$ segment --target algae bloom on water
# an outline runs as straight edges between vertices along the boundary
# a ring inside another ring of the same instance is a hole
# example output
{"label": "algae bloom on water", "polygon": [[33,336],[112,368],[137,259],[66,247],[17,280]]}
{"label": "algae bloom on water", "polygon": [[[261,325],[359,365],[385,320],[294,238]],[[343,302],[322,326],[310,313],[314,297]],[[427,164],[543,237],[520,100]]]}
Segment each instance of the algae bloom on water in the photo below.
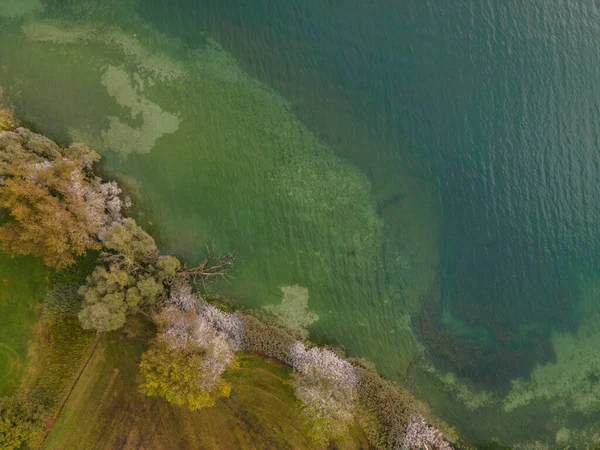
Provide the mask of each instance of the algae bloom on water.
{"label": "algae bloom on water", "polygon": [[273,305],[264,305],[263,309],[275,317],[278,322],[292,330],[299,330],[306,333],[306,328],[318,320],[319,318],[317,314],[309,310],[308,302],[309,298],[308,289],[299,285],[281,286],[283,297],[280,304]]}

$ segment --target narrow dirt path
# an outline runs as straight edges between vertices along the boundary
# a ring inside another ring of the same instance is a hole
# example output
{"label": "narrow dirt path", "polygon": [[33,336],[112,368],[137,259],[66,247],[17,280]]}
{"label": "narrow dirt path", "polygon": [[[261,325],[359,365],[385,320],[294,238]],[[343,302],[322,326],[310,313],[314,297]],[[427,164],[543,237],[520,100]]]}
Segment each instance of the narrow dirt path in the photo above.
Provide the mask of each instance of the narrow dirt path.
{"label": "narrow dirt path", "polygon": [[38,449],[43,449],[47,439],[63,409],[88,365],[96,350],[104,334],[103,332],[97,333],[97,334],[83,365],[82,366],[77,376],[67,392],[59,404],[52,418],[47,425],[43,438]]}

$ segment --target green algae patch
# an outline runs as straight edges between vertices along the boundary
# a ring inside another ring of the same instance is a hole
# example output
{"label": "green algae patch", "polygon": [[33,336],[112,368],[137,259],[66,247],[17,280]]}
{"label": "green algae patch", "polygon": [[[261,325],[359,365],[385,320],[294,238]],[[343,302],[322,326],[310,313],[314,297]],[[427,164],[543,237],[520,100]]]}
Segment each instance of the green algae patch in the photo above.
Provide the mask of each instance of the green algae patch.
{"label": "green algae patch", "polygon": [[28,21],[21,27],[24,33],[30,40],[45,42],[51,42],[61,44],[73,43],[89,39],[92,30],[89,28],[80,28],[66,29],[60,28],[59,24],[53,21],[49,21]]}
{"label": "green algae patch", "polygon": [[[161,399],[144,396],[138,392],[136,381],[138,370],[137,363],[153,332],[146,322],[131,320],[123,331],[106,334],[79,379],[46,442],[46,449],[76,448],[80,449],[135,448],[177,448],[196,449],[315,448],[307,436],[299,420],[298,409],[291,382],[291,369],[253,354],[242,354],[239,359],[241,367],[227,373],[226,378],[233,383],[231,398],[219,400],[215,407],[194,412],[172,405]],[[354,426],[348,436],[336,444],[337,449],[368,448],[368,442],[358,427]]]}
{"label": "green algae patch", "polygon": [[120,29],[116,28],[111,28],[98,36],[98,40],[110,46],[118,48],[130,62],[137,66],[138,70],[144,73],[154,77],[163,82],[173,81],[182,77],[185,75],[184,65],[162,52],[152,52],[138,39],[136,34],[127,33]]}
{"label": "green algae patch", "polygon": [[556,357],[555,361],[535,367],[528,379],[512,380],[512,388],[504,401],[504,411],[511,411],[537,400],[549,400],[556,410],[573,411],[588,415],[597,411],[600,407],[600,343],[600,308],[598,304],[600,293],[600,282],[595,279],[581,286],[580,314],[582,318],[580,326],[573,332],[555,333],[551,339]]}
{"label": "green algae patch", "polygon": [[173,133],[178,129],[180,121],[177,116],[164,111],[156,104],[143,97],[133,85],[128,73],[120,67],[109,66],[102,77],[102,83],[107,89],[108,94],[113,97],[119,106],[131,110],[131,119],[139,118],[143,124],[139,127],[134,127],[124,122],[120,118],[112,116],[108,118],[110,124],[108,130],[102,132],[102,141],[98,143],[102,148],[111,149],[126,154],[133,152],[145,153],[150,152],[159,138],[167,134]]}
{"label": "green algae patch", "polygon": [[465,380],[458,376],[454,373],[450,372],[442,374],[439,370],[435,368],[433,364],[424,361],[421,365],[421,369],[431,374],[439,380],[449,394],[452,395],[453,400],[462,403],[468,410],[473,411],[483,408],[497,405],[499,398],[494,392],[477,388],[468,384]]}
{"label": "green algae patch", "polygon": [[265,305],[263,308],[266,312],[274,316],[279,323],[292,330],[299,330],[306,333],[306,328],[319,319],[318,315],[308,309],[309,292],[307,288],[297,285],[280,287],[284,297],[280,304],[272,305]]}

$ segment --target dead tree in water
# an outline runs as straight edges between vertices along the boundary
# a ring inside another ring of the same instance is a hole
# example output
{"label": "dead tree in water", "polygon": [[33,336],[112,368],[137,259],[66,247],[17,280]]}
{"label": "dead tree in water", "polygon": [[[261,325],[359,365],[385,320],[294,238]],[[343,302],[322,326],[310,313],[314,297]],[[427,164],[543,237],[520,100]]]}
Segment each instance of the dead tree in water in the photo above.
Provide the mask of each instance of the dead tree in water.
{"label": "dead tree in water", "polygon": [[194,268],[190,269],[185,268],[176,275],[183,276],[191,280],[195,283],[200,282],[206,291],[206,282],[220,278],[229,281],[230,277],[229,273],[238,258],[237,252],[233,251],[226,254],[219,253],[217,256],[213,256],[207,246],[208,255],[203,259],[199,265]]}

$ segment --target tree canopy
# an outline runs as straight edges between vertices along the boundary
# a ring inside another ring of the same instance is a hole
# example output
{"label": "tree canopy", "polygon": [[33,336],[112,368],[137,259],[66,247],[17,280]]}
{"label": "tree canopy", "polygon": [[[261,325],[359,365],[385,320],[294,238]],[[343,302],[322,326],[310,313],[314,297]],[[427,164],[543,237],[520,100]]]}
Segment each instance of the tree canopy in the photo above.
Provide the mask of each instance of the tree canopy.
{"label": "tree canopy", "polygon": [[46,411],[38,399],[31,395],[17,395],[10,397],[0,397],[0,441],[2,450],[16,450],[28,446],[34,448],[40,437],[42,432],[42,424],[46,414]]}
{"label": "tree canopy", "polygon": [[139,390],[146,395],[163,397],[171,403],[187,407],[192,410],[213,406],[218,398],[230,396],[231,384],[220,378],[225,370],[235,364],[234,355],[237,346],[225,334],[217,330],[195,311],[184,312],[173,306],[166,308],[154,318],[159,327],[159,331],[150,348],[142,356],[140,371],[143,380]]}
{"label": "tree canopy", "polygon": [[10,255],[27,254],[42,257],[46,265],[58,268],[63,268],[73,263],[76,256],[83,255],[88,249],[101,249],[97,238],[101,225],[100,216],[88,214],[89,207],[85,193],[77,188],[87,181],[77,162],[62,158],[52,163],[13,163],[6,168],[9,176],[0,190],[0,207],[8,210],[12,220],[0,227],[0,244]]}
{"label": "tree canopy", "polygon": [[126,315],[141,312],[151,315],[166,297],[166,282],[176,274],[180,267],[179,261],[174,256],[160,256],[154,240],[136,224],[133,219],[126,219],[122,223],[114,222],[104,235],[104,247],[110,251],[105,253],[103,258],[107,265],[99,265],[87,279],[86,283],[78,290],[83,299],[83,307],[79,316],[83,328],[101,331],[111,331],[119,328],[125,323]]}
{"label": "tree canopy", "polygon": [[33,255],[43,258],[46,265],[60,269],[70,266],[76,258],[91,249],[100,249],[98,238],[111,222],[122,220],[121,211],[127,205],[120,200],[121,191],[114,182],[104,183],[92,173],[92,165],[101,158],[98,154],[84,144],[73,144],[63,149],[49,139],[23,128],[18,128],[13,131],[0,131],[0,208],[8,211],[9,220],[0,227],[0,246],[11,255]]}

